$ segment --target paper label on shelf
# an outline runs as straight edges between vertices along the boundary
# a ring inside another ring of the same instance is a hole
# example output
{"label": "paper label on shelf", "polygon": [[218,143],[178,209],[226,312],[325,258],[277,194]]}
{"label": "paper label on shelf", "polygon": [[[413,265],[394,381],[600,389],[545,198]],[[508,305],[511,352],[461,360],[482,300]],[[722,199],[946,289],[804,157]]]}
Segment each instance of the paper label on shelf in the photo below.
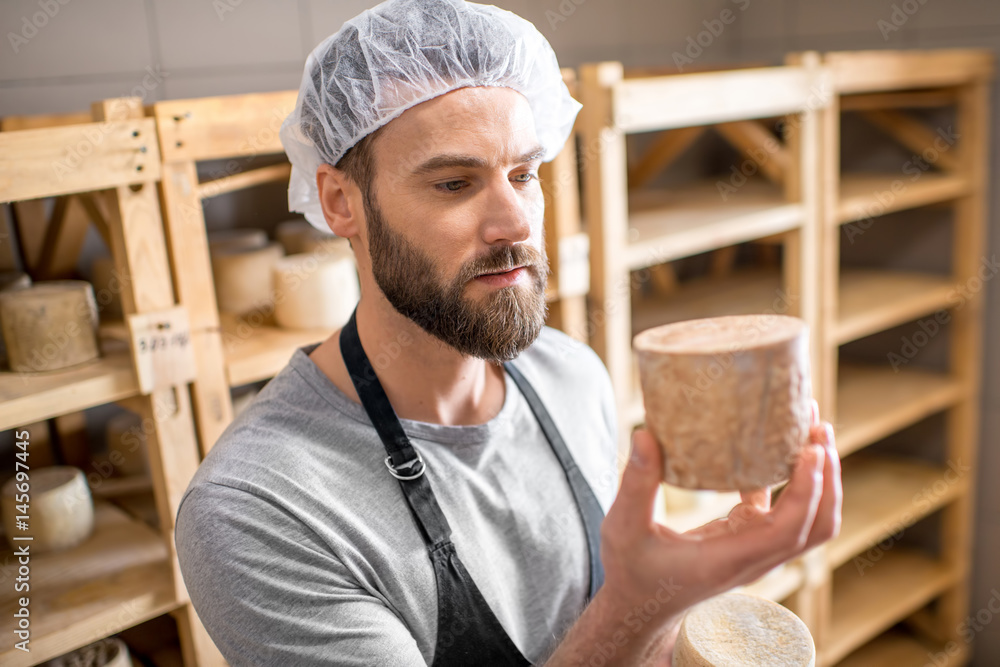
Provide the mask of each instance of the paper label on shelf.
{"label": "paper label on shelf", "polygon": [[127,318],[132,347],[133,360],[141,393],[147,395],[158,389],[185,384],[193,381],[196,375],[189,320],[187,312],[182,306],[154,313],[132,315]]}

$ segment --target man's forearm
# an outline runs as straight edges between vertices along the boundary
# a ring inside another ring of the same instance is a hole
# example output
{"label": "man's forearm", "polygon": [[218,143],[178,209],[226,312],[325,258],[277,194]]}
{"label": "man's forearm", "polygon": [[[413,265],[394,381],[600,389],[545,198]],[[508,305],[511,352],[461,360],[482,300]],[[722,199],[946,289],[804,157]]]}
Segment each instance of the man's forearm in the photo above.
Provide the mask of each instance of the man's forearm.
{"label": "man's forearm", "polygon": [[[644,614],[642,608],[623,602],[605,585],[598,592],[548,660],[544,663],[545,667],[570,667],[587,666],[593,664],[608,667],[648,667],[669,665],[669,659],[680,617],[663,618]],[[591,663],[596,656],[604,658]]]}

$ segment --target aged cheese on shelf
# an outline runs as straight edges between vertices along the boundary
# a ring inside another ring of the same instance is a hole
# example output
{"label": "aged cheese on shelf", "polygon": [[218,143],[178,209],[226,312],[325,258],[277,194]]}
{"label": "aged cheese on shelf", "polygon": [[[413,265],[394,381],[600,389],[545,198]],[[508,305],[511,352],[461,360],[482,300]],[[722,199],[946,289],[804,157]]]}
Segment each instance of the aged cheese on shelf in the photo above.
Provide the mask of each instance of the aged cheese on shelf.
{"label": "aged cheese on shelf", "polygon": [[353,257],[350,251],[341,250],[330,252],[304,253],[283,258],[274,266],[274,282],[276,290],[275,319],[280,327],[293,329],[323,328],[334,329],[343,325],[349,318],[360,297],[359,281]]}
{"label": "aged cheese on shelf", "polygon": [[220,252],[260,248],[268,244],[268,238],[266,232],[260,229],[246,228],[234,228],[232,229],[216,230],[208,232],[207,236],[209,245],[209,251],[211,255]]}
{"label": "aged cheese on shelf", "polygon": [[299,254],[309,252],[316,243],[321,243],[326,240],[340,238],[329,232],[324,232],[318,229],[303,219],[293,219],[278,224],[275,229],[275,236],[285,249],[287,255]]}
{"label": "aged cheese on shelf", "polygon": [[255,248],[230,247],[212,252],[211,259],[218,307],[221,312],[232,313],[238,315],[246,314],[257,309],[270,309],[275,298],[272,271],[275,264],[284,254],[282,246],[275,241],[261,247]]}
{"label": "aged cheese on shelf", "polygon": [[58,370],[93,360],[99,356],[97,308],[92,286],[87,281],[71,280],[37,282],[29,287],[0,291],[0,324],[11,370],[17,372],[33,372]]}
{"label": "aged cheese on shelf", "polygon": [[774,315],[748,315],[691,320],[649,329],[634,337],[647,426],[664,451],[664,482],[688,489],[747,490],[773,485],[788,479],[800,448],[807,442],[811,415],[811,389],[807,324],[799,318]]}
{"label": "aged cheese on shelf", "polygon": [[766,599],[738,593],[729,593],[712,598],[690,609],[683,618],[672,657],[672,667],[813,667],[815,663],[815,646],[809,630],[802,620],[785,607]]}
{"label": "aged cheese on shelf", "polygon": [[[30,470],[27,508],[21,501],[25,499],[15,477],[10,478],[0,491],[0,508],[8,541],[14,549],[25,544],[30,544],[31,552],[35,554],[72,548],[87,539],[93,530],[94,514],[92,498],[83,472],[78,468],[67,466],[52,466]],[[30,536],[34,538],[29,542],[12,540],[13,536]]]}

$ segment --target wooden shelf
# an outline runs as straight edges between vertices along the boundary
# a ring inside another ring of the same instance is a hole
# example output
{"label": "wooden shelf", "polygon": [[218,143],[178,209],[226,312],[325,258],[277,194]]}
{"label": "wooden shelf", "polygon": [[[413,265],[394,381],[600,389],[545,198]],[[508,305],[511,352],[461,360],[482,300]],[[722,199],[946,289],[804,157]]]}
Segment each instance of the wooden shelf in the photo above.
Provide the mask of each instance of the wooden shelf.
{"label": "wooden shelf", "polygon": [[831,626],[823,656],[823,664],[836,662],[926,604],[959,578],[959,572],[949,568],[921,553],[897,546],[885,552],[882,558],[860,572],[854,565],[849,563],[834,572]]}
{"label": "wooden shelf", "polygon": [[[173,610],[180,606],[175,596],[167,546],[162,536],[108,503],[96,502],[95,507],[95,530],[88,540],[72,550],[31,556],[30,606],[31,631],[30,654],[13,648],[14,613],[17,609],[17,594],[12,586],[5,586],[0,595],[0,633],[9,638],[0,649],[0,663],[12,667],[34,665]],[[17,562],[11,550],[0,553],[3,562]]]}
{"label": "wooden shelf", "polygon": [[270,324],[255,326],[223,313],[220,317],[222,327],[227,379],[230,386],[238,386],[270,378],[284,368],[297,348],[322,341],[331,335],[333,330],[317,329],[299,330],[283,329]]}
{"label": "wooden shelf", "polygon": [[908,459],[860,455],[844,460],[843,476],[844,492],[842,529],[838,537],[827,544],[826,552],[830,568],[837,568],[882,540],[906,528],[945,505],[968,490],[968,480],[962,477],[952,480],[947,468]]}
{"label": "wooden shelf", "polygon": [[736,590],[736,591],[769,599],[776,602],[780,602],[786,599],[803,585],[805,580],[802,566],[796,562],[791,562],[779,566],[755,582]]}
{"label": "wooden shelf", "polygon": [[[901,171],[892,174],[846,173],[841,175],[840,188],[840,199],[837,206],[837,217],[833,222],[841,224],[925,205],[949,201],[968,194],[971,190],[968,180],[962,176],[923,171],[917,181],[909,180],[913,177]],[[898,191],[893,191],[894,182]]]}
{"label": "wooden shelf", "polygon": [[10,372],[0,372],[0,430],[6,430],[130,397],[138,394],[139,388],[128,350],[114,349],[98,359],[80,366],[60,371],[33,374]]}
{"label": "wooden shelf", "polygon": [[[968,654],[963,645],[950,657],[945,651],[945,644],[899,630],[893,629],[881,635],[837,663],[836,667],[923,667],[930,665],[937,667],[957,667],[965,664]],[[931,656],[937,658],[936,662],[931,662]]]}
{"label": "wooden shelf", "polygon": [[777,312],[776,302],[781,303],[782,278],[779,271],[755,269],[751,270],[741,270],[723,278],[698,278],[681,284],[677,291],[666,296],[646,297],[635,296],[632,306],[632,335],[652,327],[685,320],[731,315],[737,315],[764,312]]}
{"label": "wooden shelf", "polygon": [[676,532],[685,532],[719,518],[726,517],[730,510],[740,502],[740,496],[738,492],[706,492],[700,495],[697,507],[689,511],[677,512],[668,512],[662,494],[662,487],[657,499],[654,515],[656,521]]}
{"label": "wooden shelf", "polygon": [[667,190],[643,190],[629,195],[629,241],[625,250],[625,262],[631,271],[719,248],[788,231],[801,225],[803,216],[801,205],[784,201],[780,190],[766,183],[749,181],[724,201],[714,180]]}
{"label": "wooden shelf", "polygon": [[840,272],[839,314],[834,335],[836,344],[842,344],[904,323],[949,307],[951,297],[955,287],[950,277],[914,272],[903,272],[862,269],[846,269]]}
{"label": "wooden shelf", "polygon": [[841,456],[845,456],[937,412],[950,407],[963,397],[964,389],[960,382],[947,375],[909,368],[900,368],[897,373],[888,365],[869,366],[842,363],[838,372],[836,439]]}

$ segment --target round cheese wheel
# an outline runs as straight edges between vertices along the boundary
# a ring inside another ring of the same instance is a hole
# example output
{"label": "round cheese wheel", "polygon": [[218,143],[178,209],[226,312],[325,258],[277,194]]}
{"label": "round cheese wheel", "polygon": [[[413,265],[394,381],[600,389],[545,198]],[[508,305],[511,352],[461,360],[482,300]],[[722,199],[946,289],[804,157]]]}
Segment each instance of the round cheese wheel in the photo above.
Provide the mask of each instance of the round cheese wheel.
{"label": "round cheese wheel", "polygon": [[241,315],[260,309],[267,309],[271,307],[275,298],[272,271],[273,266],[284,255],[282,246],[275,241],[258,248],[246,248],[232,247],[212,253],[212,266],[219,311]]}
{"label": "round cheese wheel", "polygon": [[[0,507],[3,523],[9,542],[13,548],[29,543],[32,554],[70,549],[84,541],[92,534],[94,520],[93,502],[83,471],[77,468],[68,466],[52,466],[35,469],[29,473],[28,504],[27,512],[20,512],[17,506],[23,506],[23,491],[17,488],[18,483],[15,476],[6,482],[0,492]],[[13,536],[30,536],[34,539],[29,542],[12,540]],[[23,531],[17,524],[19,516],[29,527]],[[29,519],[21,517],[26,513]]]}
{"label": "round cheese wheel", "polygon": [[712,598],[690,609],[683,618],[672,656],[672,667],[813,667],[815,663],[815,645],[806,624],[789,610],[781,605],[766,599],[739,593],[729,593]]}
{"label": "round cheese wheel", "polygon": [[664,452],[664,482],[685,488],[716,490],[749,490],[773,485],[788,479],[801,447],[807,443],[811,417],[811,389],[807,324],[799,318],[774,315],[744,315],[685,321],[643,331],[634,338],[647,426]]}
{"label": "round cheese wheel", "polygon": [[316,243],[329,239],[339,238],[329,232],[323,232],[304,220],[300,219],[293,219],[278,224],[275,229],[275,236],[285,249],[287,255],[299,254],[309,252]]}
{"label": "round cheese wheel", "polygon": [[99,356],[97,308],[92,286],[87,281],[71,280],[37,282],[30,287],[0,291],[0,323],[11,370],[17,372],[33,372],[58,370],[91,361]]}
{"label": "round cheese wheel", "polygon": [[[0,290],[19,289],[29,287],[32,283],[31,278],[26,273],[14,271],[8,272],[0,272]],[[2,335],[0,335],[0,365],[7,367],[7,355],[5,346]]]}
{"label": "round cheese wheel", "polygon": [[307,253],[282,258],[274,267],[274,282],[276,290],[275,319],[280,327],[292,329],[308,329],[312,328],[335,329],[347,322],[360,297],[359,281],[353,257],[349,252]]}
{"label": "round cheese wheel", "polygon": [[211,231],[207,234],[210,255],[220,252],[228,252],[236,250],[244,250],[260,248],[268,244],[268,238],[266,232],[262,230],[250,228],[235,228]]}

